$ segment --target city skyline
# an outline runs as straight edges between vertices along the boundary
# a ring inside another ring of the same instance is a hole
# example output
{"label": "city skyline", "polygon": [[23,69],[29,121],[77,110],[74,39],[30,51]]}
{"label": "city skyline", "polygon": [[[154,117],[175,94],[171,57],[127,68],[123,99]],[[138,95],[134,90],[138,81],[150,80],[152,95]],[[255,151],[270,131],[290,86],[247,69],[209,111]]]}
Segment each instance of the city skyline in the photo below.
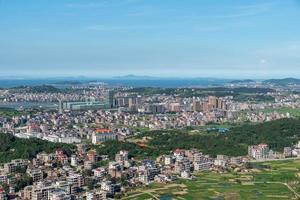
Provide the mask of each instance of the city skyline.
{"label": "city skyline", "polygon": [[298,24],[300,4],[297,0],[277,1],[238,1],[225,0],[216,2],[210,1],[165,1],[123,0],[109,1],[101,0],[77,1],[73,0],[53,1],[44,1],[30,0],[25,2],[18,0],[0,0],[0,36],[0,67],[2,76],[48,77],[67,76],[112,77],[130,74],[163,77],[191,77],[244,78],[269,78],[300,77],[299,67],[300,43],[298,36],[300,32]]}

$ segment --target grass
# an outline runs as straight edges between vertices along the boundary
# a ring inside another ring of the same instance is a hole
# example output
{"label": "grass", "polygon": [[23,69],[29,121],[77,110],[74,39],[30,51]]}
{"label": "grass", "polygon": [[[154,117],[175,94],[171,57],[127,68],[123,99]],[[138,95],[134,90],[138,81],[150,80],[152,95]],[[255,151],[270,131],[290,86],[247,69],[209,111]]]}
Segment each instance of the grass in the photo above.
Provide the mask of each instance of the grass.
{"label": "grass", "polygon": [[[288,161],[276,161],[259,163],[259,168],[246,173],[240,173],[228,172],[222,174],[208,171],[195,174],[196,178],[195,180],[184,180],[180,179],[176,183],[167,185],[159,184],[155,183],[148,187],[142,189],[138,189],[135,193],[139,192],[142,194],[151,193],[157,197],[170,196],[174,199],[184,199],[188,200],[199,199],[228,199],[232,200],[239,199],[253,199],[272,200],[297,199],[294,193],[288,186],[289,186],[299,194],[300,192],[300,160],[290,160]],[[126,199],[135,199],[130,197],[130,193]],[[141,200],[143,196],[139,196]],[[148,197],[143,199],[149,199]]]}

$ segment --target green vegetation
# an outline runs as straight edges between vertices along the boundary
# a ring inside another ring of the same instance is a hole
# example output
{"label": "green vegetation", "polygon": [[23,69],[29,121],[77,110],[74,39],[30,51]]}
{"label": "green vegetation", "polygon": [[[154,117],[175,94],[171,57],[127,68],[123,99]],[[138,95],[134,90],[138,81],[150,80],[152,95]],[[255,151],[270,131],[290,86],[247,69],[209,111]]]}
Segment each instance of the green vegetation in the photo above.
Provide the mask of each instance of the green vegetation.
{"label": "green vegetation", "polygon": [[102,161],[98,161],[96,164],[96,167],[105,167],[109,164],[109,160],[100,160]]}
{"label": "green vegetation", "polygon": [[[67,88],[65,88],[61,89],[51,85],[39,85],[37,86],[22,86],[14,87],[10,89],[12,92],[19,93],[77,93],[82,91],[81,89]],[[86,89],[84,90],[88,90],[90,89]]]}
{"label": "green vegetation", "polygon": [[289,114],[293,117],[300,117],[300,109],[298,108],[283,107],[281,108],[274,108],[274,109],[272,108],[260,110],[262,112],[269,113],[273,112],[277,112],[282,114],[291,113]]}
{"label": "green vegetation", "polygon": [[274,161],[257,164],[257,168],[253,169],[246,173],[229,171],[221,174],[214,172],[203,172],[195,174],[196,178],[195,180],[179,180],[174,184],[169,184],[165,185],[156,183],[144,188],[129,193],[123,198],[128,200],[135,199],[147,199],[148,195],[154,196],[157,198],[168,195],[174,199],[184,199],[188,200],[197,199],[260,199],[264,200],[279,199],[299,199],[300,188],[298,183],[300,180],[299,176],[300,168],[300,160],[295,160],[291,161]]}
{"label": "green vegetation", "polygon": [[24,92],[41,93],[56,93],[61,91],[61,90],[53,86],[49,85],[40,85],[36,86],[21,86],[12,88],[13,91],[18,92]]}
{"label": "green vegetation", "polygon": [[159,88],[145,87],[140,88],[135,88],[125,91],[128,92],[134,92],[143,95],[148,95],[161,94],[178,96],[185,97],[205,97],[211,95],[219,97],[232,96],[234,101],[245,102],[245,101],[252,102],[274,102],[274,97],[266,94],[269,92],[274,92],[274,90],[269,88],[250,88],[246,87],[232,88],[223,87],[201,88]]}
{"label": "green vegetation", "polygon": [[1,108],[0,106],[0,117],[11,118],[16,116],[29,115],[33,114],[37,111],[34,110],[26,111],[19,111],[12,108]]}
{"label": "green vegetation", "polygon": [[16,192],[20,191],[20,190],[29,185],[32,185],[33,184],[33,180],[32,179],[28,174],[24,173],[22,174],[21,174],[19,178],[18,177],[15,184],[15,188]]}
{"label": "green vegetation", "polygon": [[[108,155],[110,159],[114,159],[116,153],[117,153],[121,150],[128,150],[129,152],[129,157],[141,157],[141,159],[144,155],[146,157],[151,155],[151,151],[147,150],[149,149],[144,149],[138,146],[137,144],[129,142],[128,142],[109,141],[105,142],[103,146],[94,146],[95,149],[97,149],[98,154],[103,155]],[[159,152],[159,151],[153,156],[157,156]]]}
{"label": "green vegetation", "polygon": [[[269,144],[272,149],[276,151],[282,151],[283,147],[290,146],[294,144],[300,140],[300,119],[282,119],[279,120],[257,124],[247,124],[231,127],[229,132],[225,134],[212,132],[213,133],[206,132],[203,134],[191,134],[191,132],[186,130],[172,130],[150,131],[144,132],[134,139],[141,139],[144,137],[152,138],[146,142],[146,147],[141,147],[137,144],[133,142],[123,142],[111,141],[104,143],[104,145],[96,147],[100,154],[108,154],[112,159],[116,152],[123,149],[125,150],[129,150],[131,156],[138,158],[150,157],[154,158],[160,155],[169,153],[177,148],[188,149],[195,148],[200,149],[203,153],[215,156],[219,154],[223,154],[231,156],[238,156],[247,154],[248,145],[263,143]],[[133,141],[131,137],[130,141]]]}
{"label": "green vegetation", "polygon": [[37,153],[42,152],[50,153],[55,151],[57,149],[62,149],[66,151],[69,155],[74,147],[73,145],[64,144],[60,143],[53,143],[45,141],[38,139],[23,139],[17,138],[9,134],[6,134],[0,133],[0,163],[3,163],[8,162],[14,159],[20,159],[18,158],[27,159],[31,159],[35,157]]}
{"label": "green vegetation", "polygon": [[233,100],[235,101],[242,102],[255,102],[253,103],[258,102],[274,102],[275,100],[275,98],[271,96],[267,95],[260,95],[254,94],[256,95],[250,94],[246,94],[242,93],[244,94],[238,94],[233,96]]}
{"label": "green vegetation", "polygon": [[272,84],[276,85],[285,86],[295,84],[300,84],[300,79],[290,78],[287,78],[283,79],[273,79],[265,80],[264,83],[268,84]]}
{"label": "green vegetation", "polygon": [[143,87],[141,88],[135,88],[128,90],[125,91],[128,92],[135,92],[144,95],[164,94],[169,95],[176,95],[186,97],[204,97],[210,95],[214,95],[219,97],[224,96],[236,96],[244,94],[250,95],[250,94],[254,95],[255,94],[265,94],[269,92],[274,92],[274,90],[273,89],[265,88],[249,88],[245,87],[233,88],[222,87],[204,88],[157,88],[147,87]]}

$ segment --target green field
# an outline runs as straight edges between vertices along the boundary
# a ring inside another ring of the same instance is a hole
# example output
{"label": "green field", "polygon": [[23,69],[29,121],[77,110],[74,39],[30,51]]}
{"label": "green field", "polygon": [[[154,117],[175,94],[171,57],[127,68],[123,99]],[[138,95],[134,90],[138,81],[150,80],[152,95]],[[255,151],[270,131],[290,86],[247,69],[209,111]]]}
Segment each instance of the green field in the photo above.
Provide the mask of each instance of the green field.
{"label": "green field", "polygon": [[299,182],[300,180],[299,176],[300,170],[300,160],[296,160],[292,161],[277,161],[253,164],[256,166],[247,173],[226,172],[221,174],[216,172],[203,172],[195,174],[196,178],[195,180],[178,180],[176,183],[167,185],[153,183],[151,186],[137,190],[133,193],[129,193],[124,199],[159,199],[165,196],[165,199],[184,199],[188,200],[201,199],[228,199],[232,200],[237,199],[260,199],[264,200],[273,199],[283,200],[284,199],[300,199],[300,186]]}
{"label": "green field", "polygon": [[260,111],[267,113],[276,112],[283,114],[290,113],[290,115],[293,117],[300,117],[300,109],[298,108],[282,107],[283,108],[278,108],[274,109],[276,108],[264,109]]}

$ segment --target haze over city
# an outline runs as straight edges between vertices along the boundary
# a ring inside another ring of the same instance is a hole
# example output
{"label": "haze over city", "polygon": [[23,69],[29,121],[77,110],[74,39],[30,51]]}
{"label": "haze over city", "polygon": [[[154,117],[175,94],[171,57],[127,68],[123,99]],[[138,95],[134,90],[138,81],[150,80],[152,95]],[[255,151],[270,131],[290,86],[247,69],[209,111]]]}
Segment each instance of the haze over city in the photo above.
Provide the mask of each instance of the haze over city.
{"label": "haze over city", "polygon": [[202,0],[177,1],[173,0],[112,0],[53,0],[49,1],[31,0],[0,0],[0,68],[2,76],[22,76],[37,77],[70,76],[112,77],[130,74],[163,77],[192,77],[247,78],[300,77],[300,23],[300,4],[298,0],[262,0],[245,1],[223,0],[218,1]]}

